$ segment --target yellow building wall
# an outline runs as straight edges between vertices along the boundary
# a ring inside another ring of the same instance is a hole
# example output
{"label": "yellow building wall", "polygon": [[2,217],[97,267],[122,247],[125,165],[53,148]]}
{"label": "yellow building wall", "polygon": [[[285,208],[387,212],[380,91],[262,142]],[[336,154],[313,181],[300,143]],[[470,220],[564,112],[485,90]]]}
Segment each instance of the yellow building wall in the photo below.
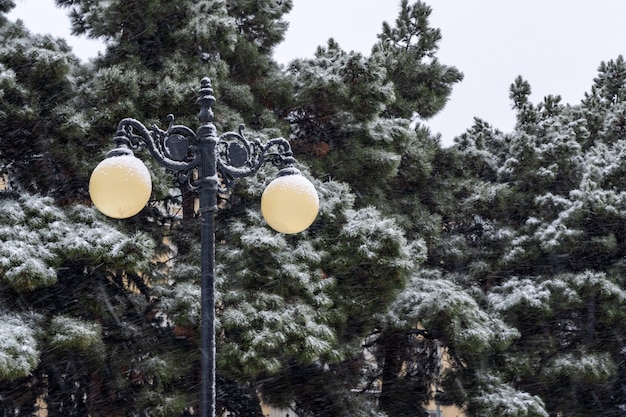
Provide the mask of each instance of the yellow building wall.
{"label": "yellow building wall", "polygon": [[433,402],[429,403],[426,409],[430,413],[432,417],[464,417],[465,415],[462,410],[455,406],[439,406],[438,411],[436,405],[433,400]]}
{"label": "yellow building wall", "polygon": [[288,409],[278,409],[267,406],[262,404],[262,412],[265,417],[296,417],[295,413]]}

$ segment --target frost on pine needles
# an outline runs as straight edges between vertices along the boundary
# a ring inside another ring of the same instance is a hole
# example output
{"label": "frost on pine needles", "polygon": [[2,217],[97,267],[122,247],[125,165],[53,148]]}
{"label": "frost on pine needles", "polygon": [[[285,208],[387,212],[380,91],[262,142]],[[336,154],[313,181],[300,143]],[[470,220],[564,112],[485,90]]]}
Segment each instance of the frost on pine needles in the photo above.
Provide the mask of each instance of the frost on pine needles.
{"label": "frost on pine needles", "polygon": [[73,350],[80,351],[88,349],[99,342],[101,337],[101,329],[98,324],[66,316],[57,316],[52,319],[50,325],[50,345],[54,347],[69,351]]}
{"label": "frost on pine needles", "polygon": [[513,417],[549,417],[544,404],[540,397],[532,395],[526,392],[518,391],[510,385],[502,382],[498,377],[491,375],[482,375],[479,378],[481,384],[479,393],[473,398],[469,407],[475,412],[471,415],[484,416]]}
{"label": "frost on pine needles", "polygon": [[40,356],[35,337],[35,331],[30,323],[18,316],[11,314],[0,314],[0,380],[17,378],[27,376],[38,364]]}
{"label": "frost on pine needles", "polygon": [[112,264],[121,265],[129,270],[140,270],[151,257],[154,244],[145,234],[139,233],[129,236],[117,230],[96,217],[91,208],[77,207],[65,211],[55,206],[52,199],[26,195],[17,198],[3,197],[0,201],[0,279],[16,291],[27,292],[54,285],[57,281],[59,268],[65,260],[78,260],[100,264]]}

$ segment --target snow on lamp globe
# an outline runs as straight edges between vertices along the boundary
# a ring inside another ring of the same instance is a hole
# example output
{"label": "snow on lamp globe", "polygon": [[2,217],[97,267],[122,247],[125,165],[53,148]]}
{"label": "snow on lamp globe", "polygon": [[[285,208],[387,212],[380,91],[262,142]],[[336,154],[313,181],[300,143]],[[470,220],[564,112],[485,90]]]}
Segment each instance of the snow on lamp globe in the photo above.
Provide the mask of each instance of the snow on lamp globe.
{"label": "snow on lamp globe", "polygon": [[139,213],[146,205],[151,195],[152,185],[150,174],[144,163],[133,155],[132,151],[118,148],[110,152],[104,160],[99,163],[92,173],[89,184],[89,193],[93,203],[99,211],[112,218],[122,219],[131,217]]}
{"label": "snow on lamp globe", "polygon": [[313,222],[318,214],[319,206],[319,197],[313,184],[296,169],[291,166],[280,171],[277,178],[272,181],[263,192],[261,200],[261,208],[262,214],[269,226],[279,232],[286,234],[295,234],[307,229]]}

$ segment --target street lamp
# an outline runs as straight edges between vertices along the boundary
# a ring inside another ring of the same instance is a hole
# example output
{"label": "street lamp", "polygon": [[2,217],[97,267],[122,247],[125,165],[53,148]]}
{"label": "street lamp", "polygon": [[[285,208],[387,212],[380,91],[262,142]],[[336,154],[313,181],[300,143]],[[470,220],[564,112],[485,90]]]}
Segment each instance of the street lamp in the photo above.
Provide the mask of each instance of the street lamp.
{"label": "street lamp", "polygon": [[184,125],[175,125],[173,116],[168,116],[169,126],[165,131],[153,126],[149,129],[135,119],[125,118],[119,123],[114,141],[116,146],[94,170],[90,178],[89,191],[93,204],[105,215],[118,219],[131,217],[141,211],[148,201],[152,189],[150,174],[143,162],[134,156],[133,151],[144,146],[162,167],[178,173],[178,178],[198,190],[201,225],[201,382],[200,417],[215,417],[215,242],[214,219],[217,208],[217,194],[231,188],[237,178],[254,175],[267,162],[282,168],[263,193],[261,201],[262,214],[270,226],[277,231],[289,234],[301,232],[310,226],[317,216],[319,205],[318,195],[312,183],[302,176],[295,163],[289,142],[283,138],[270,139],[265,145],[258,138],[252,141],[244,138],[242,125],[238,132],[229,132],[217,135],[212,108],[215,98],[210,79],[202,78],[198,101],[201,108],[198,118],[201,124],[196,132]]}

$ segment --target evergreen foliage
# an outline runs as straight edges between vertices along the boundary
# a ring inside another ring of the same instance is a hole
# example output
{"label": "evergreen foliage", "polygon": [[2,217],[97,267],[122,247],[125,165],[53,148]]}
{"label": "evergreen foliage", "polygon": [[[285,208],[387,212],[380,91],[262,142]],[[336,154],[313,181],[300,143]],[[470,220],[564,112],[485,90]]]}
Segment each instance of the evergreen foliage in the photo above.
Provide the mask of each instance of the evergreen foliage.
{"label": "evergreen foliage", "polygon": [[[147,160],[155,177],[154,202],[141,214],[126,222],[108,224],[83,205],[89,169],[106,151],[117,122],[126,116],[157,124],[170,113],[184,115],[177,122],[194,126],[196,85],[201,76],[212,76],[218,97],[216,125],[224,132],[244,121],[261,139],[288,134],[301,160],[310,166],[323,202],[318,220],[304,235],[283,238],[268,230],[258,215],[258,197],[274,171],[240,182],[234,193],[225,196],[218,217],[218,393],[218,409],[243,416],[260,415],[257,393],[270,403],[293,406],[300,415],[379,415],[369,400],[351,389],[372,382],[363,380],[363,341],[378,331],[387,310],[425,257],[426,249],[418,229],[404,230],[411,216],[396,212],[384,202],[401,183],[412,189],[425,182],[437,144],[427,130],[410,128],[412,114],[431,115],[442,107],[452,85],[462,78],[456,69],[439,65],[433,58],[439,36],[426,22],[430,9],[422,3],[403,3],[397,30],[385,25],[383,43],[369,56],[344,51],[332,40],[310,60],[295,61],[285,74],[271,58],[271,51],[287,30],[281,16],[292,8],[292,1],[204,1],[196,2],[57,0],[71,15],[73,32],[105,40],[107,51],[85,65],[77,62],[63,41],[31,34],[18,23],[3,22],[6,54],[0,54],[4,72],[2,110],[8,122],[0,145],[3,168],[10,177],[10,189],[4,201],[12,233],[24,233],[27,239],[3,236],[2,293],[10,301],[15,292],[23,302],[7,303],[6,322],[13,323],[4,353],[13,359],[0,388],[9,408],[24,416],[35,411],[40,396],[50,415],[182,415],[196,411],[198,393],[198,226],[189,189],[170,190],[170,175]],[[30,348],[16,353],[11,345],[27,342]],[[392,45],[392,38],[412,39],[405,46]],[[22,129],[43,121],[46,130]],[[420,384],[430,396],[429,375]],[[16,130],[27,147],[16,146]],[[40,175],[60,170],[66,177]],[[399,166],[408,167],[404,178],[399,178]],[[33,192],[53,197],[33,197]]]}
{"label": "evergreen foliage", "polygon": [[[619,127],[624,60],[619,58],[601,64],[593,86],[579,105],[563,105],[558,96],[548,96],[539,104],[529,102],[530,84],[519,76],[511,86],[511,98],[517,113],[517,125],[512,133],[504,134],[478,119],[472,128],[458,138],[454,147],[447,151],[456,159],[454,174],[445,176],[447,184],[454,184],[455,205],[447,217],[448,229],[429,259],[454,274],[463,274],[461,285],[475,294],[486,310],[520,333],[507,347],[487,350],[474,357],[463,356],[443,382],[446,392],[465,402],[469,415],[587,415],[592,409],[595,415],[611,416],[623,414],[623,344],[621,340],[624,302],[623,259],[623,142]],[[498,400],[506,391],[508,400]],[[458,390],[460,380],[465,390]]]}
{"label": "evergreen foliage", "polygon": [[[77,60],[64,40],[55,39],[48,35],[31,35],[21,22],[13,23],[3,18],[0,22],[0,94],[2,101],[1,117],[0,170],[3,174],[10,173],[9,181],[32,193],[44,193],[68,200],[82,200],[84,196],[86,166],[84,160],[90,144],[83,141],[89,123],[82,110],[76,107],[75,98],[76,86],[72,76]],[[39,175],[42,171],[48,175]]]}
{"label": "evergreen foliage", "polygon": [[[304,174],[313,180],[321,198],[320,216],[307,232],[283,237],[268,229],[259,213],[260,194],[277,172],[269,167],[221,196],[217,220],[218,412],[238,416],[262,416],[259,401],[290,408],[299,416],[422,416],[429,401],[461,406],[467,415],[530,416],[623,415],[626,378],[624,335],[626,214],[626,106],[626,61],[621,57],[601,64],[589,92],[578,105],[565,105],[557,94],[532,104],[530,83],[520,77],[512,81],[510,96],[518,123],[506,134],[479,119],[450,148],[442,149],[436,136],[418,122],[440,112],[462,73],[436,59],[441,32],[429,25],[430,6],[402,0],[395,24],[385,23],[370,55],[345,51],[332,38],[309,58],[296,60],[283,70],[271,59],[272,48],[282,40],[292,1],[209,0],[168,2],[153,0],[56,0],[70,12],[74,32],[106,41],[107,51],[88,63],[78,62],[64,40],[29,33],[22,23],[0,19],[0,168],[9,185],[0,195],[0,413],[19,416],[31,415],[45,404],[48,415],[181,416],[197,413],[199,373],[199,231],[194,192],[172,181],[172,176],[145,157],[155,179],[154,199],[142,213],[126,222],[109,221],[85,205],[88,173],[108,149],[118,121],[126,116],[162,126],[173,112],[178,123],[196,127],[198,79],[211,76],[217,97],[215,122],[220,133],[247,124],[247,135],[260,138],[289,137]],[[0,2],[2,14],[13,8],[13,1]]]}
{"label": "evergreen foliage", "polygon": [[430,118],[443,109],[454,84],[462,80],[463,76],[456,68],[441,64],[435,56],[442,36],[439,29],[430,27],[428,20],[432,10],[426,3],[419,1],[409,5],[408,0],[402,0],[399,15],[393,28],[388,22],[383,23],[382,33],[378,35],[379,41],[373,49],[373,55],[379,55],[387,72],[387,79],[393,86],[396,100],[388,106],[386,112],[388,117],[411,118],[416,113],[423,119]]}

